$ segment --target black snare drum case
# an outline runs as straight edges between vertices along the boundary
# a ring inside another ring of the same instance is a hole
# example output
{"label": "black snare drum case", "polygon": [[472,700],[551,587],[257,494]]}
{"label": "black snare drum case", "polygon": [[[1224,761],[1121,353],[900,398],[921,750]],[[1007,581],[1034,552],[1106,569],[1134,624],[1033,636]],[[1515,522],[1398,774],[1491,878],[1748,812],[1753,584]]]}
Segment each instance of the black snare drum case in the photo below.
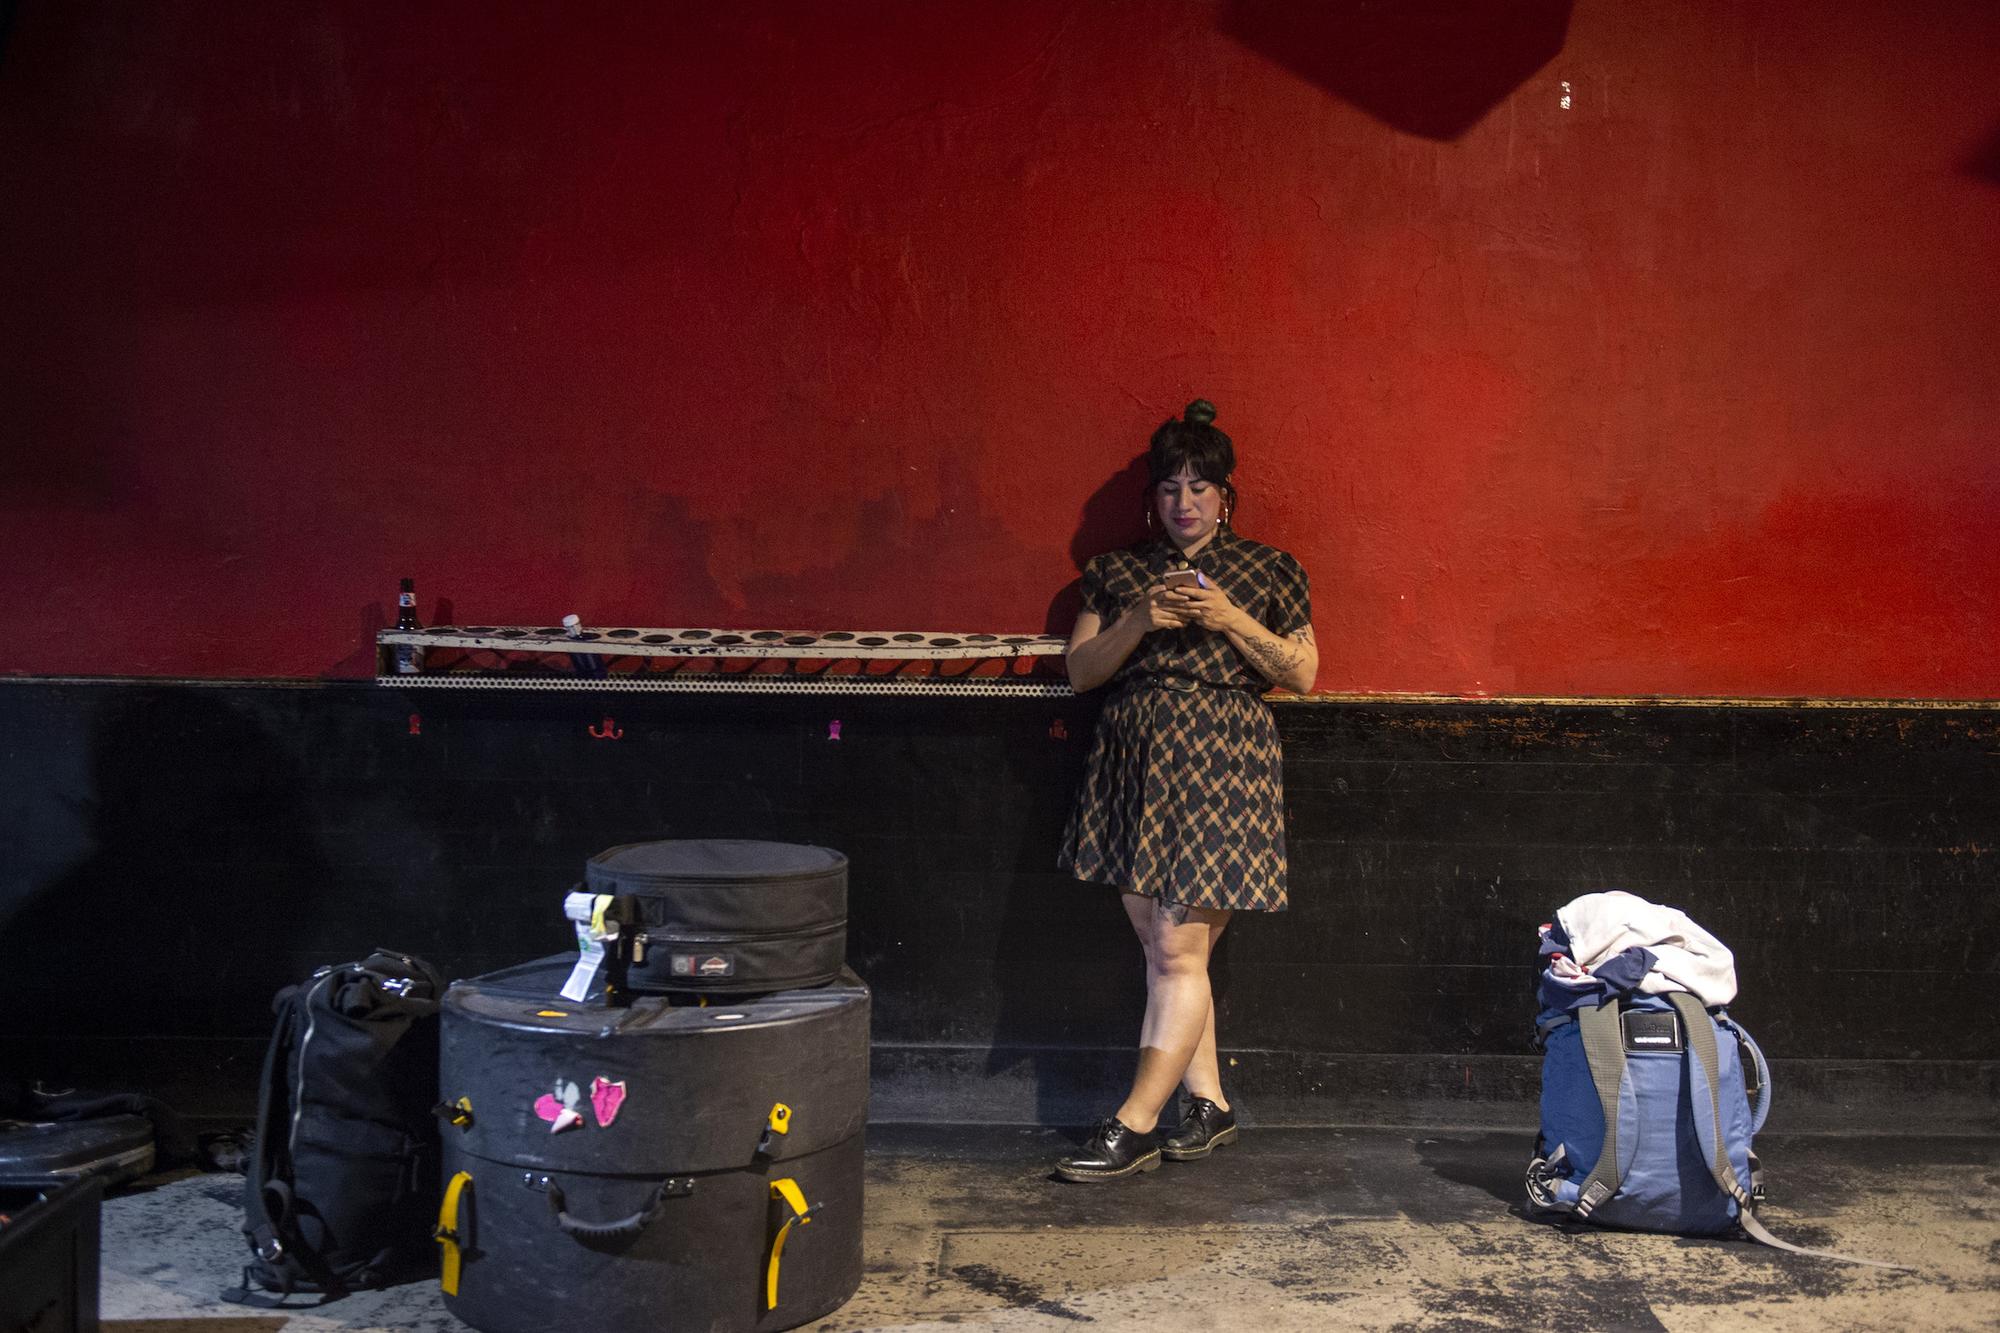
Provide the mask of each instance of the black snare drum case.
{"label": "black snare drum case", "polygon": [[615,846],[587,862],[584,890],[591,895],[609,895],[621,906],[612,918],[626,923],[614,944],[625,986],[634,992],[699,991],[717,994],[744,994],[826,984],[837,976],[845,963],[847,858],[824,847],[754,840],[668,840]]}
{"label": "black snare drum case", "polygon": [[440,1219],[446,1304],[454,1315],[485,1333],[652,1333],[656,1330],[778,1330],[803,1324],[836,1309],[856,1291],[862,1275],[863,1136],[868,1096],[869,990],[849,971],[826,986],[728,1000],[638,995],[626,1008],[603,1007],[600,982],[582,1004],[557,999],[574,957],[562,955],[452,985],[443,1002],[441,1088],[450,1122],[444,1130],[446,1189]]}

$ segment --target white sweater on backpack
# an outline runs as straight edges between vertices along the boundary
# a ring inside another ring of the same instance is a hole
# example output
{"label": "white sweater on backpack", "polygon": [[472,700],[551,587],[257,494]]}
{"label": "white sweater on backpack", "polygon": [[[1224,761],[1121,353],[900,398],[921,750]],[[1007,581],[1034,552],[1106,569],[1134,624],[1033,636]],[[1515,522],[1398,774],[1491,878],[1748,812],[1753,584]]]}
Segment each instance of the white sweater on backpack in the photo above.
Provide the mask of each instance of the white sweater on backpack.
{"label": "white sweater on backpack", "polygon": [[1632,947],[1642,947],[1654,955],[1654,962],[1638,988],[1647,994],[1686,990],[1710,1007],[1728,1004],[1737,993],[1733,956],[1727,946],[1677,908],[1658,905],[1628,892],[1616,890],[1582,895],[1561,908],[1556,916],[1569,940],[1573,962],[1585,973]]}

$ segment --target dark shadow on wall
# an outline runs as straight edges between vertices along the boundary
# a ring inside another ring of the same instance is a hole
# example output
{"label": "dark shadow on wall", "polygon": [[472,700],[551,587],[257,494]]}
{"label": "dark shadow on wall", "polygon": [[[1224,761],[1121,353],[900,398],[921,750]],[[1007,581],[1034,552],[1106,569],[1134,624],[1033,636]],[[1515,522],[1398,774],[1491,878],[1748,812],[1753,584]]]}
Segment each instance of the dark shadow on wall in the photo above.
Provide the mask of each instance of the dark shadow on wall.
{"label": "dark shadow on wall", "polygon": [[[1080,571],[1091,557],[1140,542],[1148,535],[1145,520],[1146,491],[1148,484],[1147,455],[1142,450],[1087,498],[1069,548],[1072,559]],[[1044,633],[1068,636],[1081,609],[1081,580],[1073,580],[1058,592],[1049,605]]]}
{"label": "dark shadow on wall", "polygon": [[1253,51],[1402,132],[1447,142],[1466,132],[1562,50],[1572,0],[1333,0],[1302,4],[1296,0],[1228,0],[1221,31]]}
{"label": "dark shadow on wall", "polygon": [[351,679],[372,676],[382,669],[376,635],[394,624],[383,602],[371,602],[360,608],[357,634],[352,652],[329,667],[322,675],[321,679]]}
{"label": "dark shadow on wall", "polygon": [[1993,184],[2000,184],[2000,127],[1996,127],[1980,148],[1963,166],[1965,173]]}
{"label": "dark shadow on wall", "polygon": [[[1054,994],[1004,984],[987,1074],[1003,1074],[1024,1061],[1033,1064],[1039,1124],[1076,1125],[1108,1113],[1122,1098],[1132,1076],[1145,995],[1143,955],[1112,887],[1055,876],[1032,878],[1016,876],[1009,888],[995,961],[997,976],[1008,977],[1049,970],[1077,977],[1083,983]],[[1141,450],[1086,498],[1070,543],[1070,556],[1079,570],[1094,556],[1146,539],[1147,452]],[[1044,792],[1038,824],[1052,836],[1046,840],[1048,861],[1052,868],[1104,693],[1098,690],[1064,706],[1066,741],[1073,754],[1061,791]],[[1068,636],[1082,605],[1080,577],[1060,589],[1048,606],[1045,633]]]}
{"label": "dark shadow on wall", "polygon": [[10,1035],[36,1039],[113,1034],[134,1036],[256,1036],[268,1031],[269,1011],[244,1006],[244,995],[268,996],[289,981],[296,949],[309,947],[316,923],[307,903],[327,871],[316,842],[302,766],[265,720],[202,689],[138,690],[95,720],[90,789],[80,795],[90,812],[92,854],[49,884],[32,887],[12,917],[0,923],[0,975],[25,1003],[9,1015]]}
{"label": "dark shadow on wall", "polygon": [[1114,1107],[1130,1077],[1144,1001],[1143,955],[1112,887],[1075,881],[1057,867],[1060,849],[1101,700],[1094,694],[1051,701],[1050,720],[1024,717],[1008,737],[990,777],[1013,796],[1005,813],[996,813],[992,835],[1007,871],[994,879],[1002,899],[990,938],[990,958],[980,960],[992,978],[997,1000],[984,1070],[989,1078],[1024,1075],[1033,1082],[1037,1123],[1056,1126],[1084,1124]]}
{"label": "dark shadow on wall", "polygon": [[[990,1079],[1026,1067],[1034,1081],[1036,1122],[1044,1126],[1071,1127],[1089,1124],[1113,1111],[1128,1092],[1135,1073],[1146,999],[1144,954],[1114,887],[1053,876],[1015,876],[1009,886],[1004,917],[992,962],[1001,1000],[984,1072]],[[1225,1092],[1237,1086],[1228,1055],[1231,1045],[1260,1047],[1271,1035],[1240,1027],[1230,1009],[1232,922],[1211,958],[1210,979],[1217,1017]],[[1170,1122],[1180,1114],[1177,1095],[1162,1114]],[[1268,928],[1268,922],[1251,920],[1250,930]]]}
{"label": "dark shadow on wall", "polygon": [[1054,876],[1016,876],[1010,882],[993,964],[1000,1000],[985,1069],[988,1078],[1008,1075],[1026,1066],[1034,1086],[1036,1123],[1056,1127],[1084,1125],[1112,1112],[1124,1097],[1136,1065],[1136,1049],[1145,1006],[1144,958],[1114,888]]}

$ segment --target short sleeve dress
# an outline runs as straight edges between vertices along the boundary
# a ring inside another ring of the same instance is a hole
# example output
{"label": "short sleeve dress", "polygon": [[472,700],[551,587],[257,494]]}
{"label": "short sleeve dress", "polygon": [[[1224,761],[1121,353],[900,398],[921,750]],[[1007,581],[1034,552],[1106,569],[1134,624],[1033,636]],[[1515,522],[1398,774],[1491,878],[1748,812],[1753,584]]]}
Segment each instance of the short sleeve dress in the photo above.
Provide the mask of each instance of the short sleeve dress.
{"label": "short sleeve dress", "polygon": [[[1280,746],[1264,692],[1269,685],[1220,632],[1192,626],[1149,633],[1112,678],[1065,835],[1058,865],[1081,880],[1106,884],[1173,904],[1213,909],[1279,911],[1288,905]],[[1266,628],[1283,637],[1311,624],[1310,593],[1305,571],[1292,555],[1222,529],[1189,561],[1164,539],[1094,557],[1083,572],[1083,606],[1108,624],[1171,569],[1195,567]]]}

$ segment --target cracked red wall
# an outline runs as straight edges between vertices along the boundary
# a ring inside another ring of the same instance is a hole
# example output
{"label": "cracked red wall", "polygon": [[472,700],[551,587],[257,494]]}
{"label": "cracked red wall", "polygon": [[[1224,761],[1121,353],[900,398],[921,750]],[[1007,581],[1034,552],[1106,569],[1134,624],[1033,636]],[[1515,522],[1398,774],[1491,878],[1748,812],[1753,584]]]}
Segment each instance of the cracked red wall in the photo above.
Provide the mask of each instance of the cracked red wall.
{"label": "cracked red wall", "polygon": [[1996,697],[2000,604],[2000,173],[1994,169],[2000,27],[1988,5],[1755,7],[1713,3],[1577,7],[1551,56],[1455,140],[1411,135],[1232,37],[1228,9],[1184,4],[549,6],[498,15],[483,6],[24,6],[0,72],[0,393],[7,405],[0,502],[9,551],[0,582],[18,616],[0,671],[249,677],[362,674],[368,634],[402,574],[464,621],[548,623],[570,609],[597,623],[1032,629],[1061,624],[1079,556],[1133,535],[1139,498],[1116,483],[1153,425],[1199,392],[1242,445],[1243,530],[1298,552],[1314,575],[1324,689],[1513,693]]}

